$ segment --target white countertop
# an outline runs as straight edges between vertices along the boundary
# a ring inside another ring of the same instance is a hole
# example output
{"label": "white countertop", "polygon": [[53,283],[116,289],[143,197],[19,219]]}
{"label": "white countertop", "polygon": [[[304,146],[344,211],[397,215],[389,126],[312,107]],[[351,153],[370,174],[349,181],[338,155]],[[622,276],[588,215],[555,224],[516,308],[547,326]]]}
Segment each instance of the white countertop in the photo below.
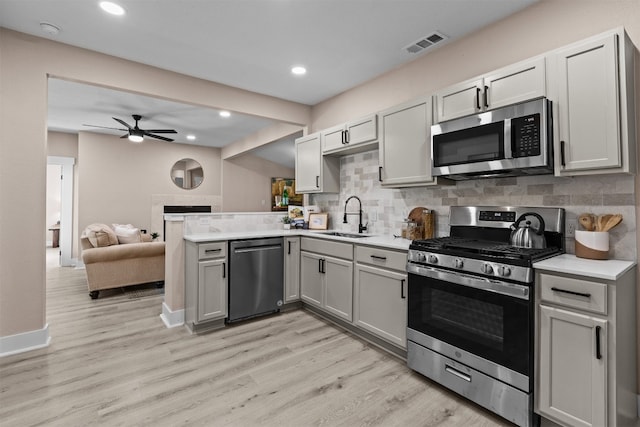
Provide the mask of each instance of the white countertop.
{"label": "white countertop", "polygon": [[412,240],[401,238],[397,238],[387,235],[365,235],[368,237],[352,238],[348,237],[334,236],[323,234],[332,230],[314,231],[295,229],[290,230],[276,229],[277,230],[255,231],[231,232],[224,232],[193,234],[184,236],[185,240],[196,243],[245,239],[271,237],[290,237],[297,236],[316,237],[350,243],[357,243],[363,245],[376,246],[391,249],[407,251]]}
{"label": "white countertop", "polygon": [[570,274],[615,281],[621,277],[627,271],[635,267],[636,262],[632,261],[616,260],[595,260],[580,258],[570,254],[564,254],[534,263],[533,266],[536,270]]}

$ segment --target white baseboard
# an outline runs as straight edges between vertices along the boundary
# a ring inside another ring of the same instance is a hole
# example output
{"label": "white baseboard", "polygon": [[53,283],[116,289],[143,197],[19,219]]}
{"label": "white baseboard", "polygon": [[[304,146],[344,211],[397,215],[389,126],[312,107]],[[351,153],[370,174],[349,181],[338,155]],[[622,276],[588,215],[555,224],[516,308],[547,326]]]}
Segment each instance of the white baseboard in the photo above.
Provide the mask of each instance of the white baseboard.
{"label": "white baseboard", "polygon": [[162,313],[160,317],[167,328],[171,328],[184,325],[185,311],[184,309],[173,311],[167,306],[165,302],[163,302],[162,307]]}
{"label": "white baseboard", "polygon": [[49,334],[49,326],[47,323],[42,329],[14,335],[2,337],[0,337],[0,357],[3,357],[46,347],[50,344],[51,338]]}

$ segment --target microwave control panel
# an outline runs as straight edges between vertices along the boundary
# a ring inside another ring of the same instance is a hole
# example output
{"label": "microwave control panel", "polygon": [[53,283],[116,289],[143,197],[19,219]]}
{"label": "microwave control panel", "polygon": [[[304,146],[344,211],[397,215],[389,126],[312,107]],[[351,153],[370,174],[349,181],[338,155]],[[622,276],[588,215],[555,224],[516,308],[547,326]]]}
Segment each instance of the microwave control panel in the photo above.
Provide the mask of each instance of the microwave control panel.
{"label": "microwave control panel", "polygon": [[535,156],[541,155],[540,120],[540,114],[532,114],[527,116],[519,117],[511,119],[512,145],[512,155],[514,158]]}

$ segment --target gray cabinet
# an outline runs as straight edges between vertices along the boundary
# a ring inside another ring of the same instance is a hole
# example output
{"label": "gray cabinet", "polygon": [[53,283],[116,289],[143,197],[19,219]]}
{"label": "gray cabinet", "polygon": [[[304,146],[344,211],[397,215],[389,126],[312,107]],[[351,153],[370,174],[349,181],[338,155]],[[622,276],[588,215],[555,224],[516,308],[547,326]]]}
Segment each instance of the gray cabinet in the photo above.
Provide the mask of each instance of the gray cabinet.
{"label": "gray cabinet", "polygon": [[200,328],[204,328],[213,321],[223,321],[227,316],[227,308],[228,304],[227,295],[227,242],[212,242],[200,243],[186,242],[185,247],[185,321],[188,328],[192,331],[196,331]]}
{"label": "gray cabinet", "polygon": [[339,192],[339,158],[325,157],[322,155],[320,133],[316,133],[296,139],[295,144],[295,166],[296,192],[301,193]]}
{"label": "gray cabinet", "polygon": [[301,299],[305,302],[323,310],[343,320],[351,322],[353,317],[353,245],[345,243],[312,238],[302,237],[301,242],[300,270],[301,278]]}
{"label": "gray cabinet", "polygon": [[635,133],[633,69],[633,47],[624,31],[606,33],[557,50],[549,57],[553,66],[550,78],[555,117],[554,123],[556,160],[555,165],[556,175],[563,176],[606,173],[635,172]]}
{"label": "gray cabinet", "polygon": [[340,155],[354,153],[359,151],[372,150],[377,148],[377,115],[371,115],[366,117],[321,131],[322,151],[323,154],[333,154]]}
{"label": "gray cabinet", "polygon": [[495,71],[491,73],[453,85],[438,91],[434,96],[435,104],[434,122],[441,122],[512,104],[526,101],[546,95],[545,57],[536,57]]}
{"label": "gray cabinet", "polygon": [[284,290],[284,302],[287,303],[297,301],[300,299],[300,237],[288,237],[284,239],[284,279],[285,283]]}
{"label": "gray cabinet", "polygon": [[406,348],[407,308],[407,275],[405,271],[406,265],[406,252],[394,251],[384,249],[362,246],[356,246],[356,260],[354,290],[354,324],[363,329],[405,350]]}
{"label": "gray cabinet", "polygon": [[635,398],[636,383],[635,348],[635,269],[626,272],[618,281],[604,280],[583,276],[541,271],[537,272],[537,323],[536,390],[535,403],[536,411],[546,418],[566,426],[613,426],[635,425],[637,414]]}

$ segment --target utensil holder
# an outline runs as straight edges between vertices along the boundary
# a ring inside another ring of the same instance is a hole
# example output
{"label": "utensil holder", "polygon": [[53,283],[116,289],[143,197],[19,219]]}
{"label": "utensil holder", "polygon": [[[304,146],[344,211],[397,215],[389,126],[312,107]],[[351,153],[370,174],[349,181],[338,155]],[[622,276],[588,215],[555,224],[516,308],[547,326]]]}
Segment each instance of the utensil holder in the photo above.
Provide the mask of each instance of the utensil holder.
{"label": "utensil holder", "polygon": [[424,210],[422,214],[422,221],[424,230],[423,239],[430,239],[435,237],[435,212],[430,210]]}
{"label": "utensil holder", "polygon": [[609,232],[600,232],[576,230],[575,233],[575,254],[577,257],[589,259],[604,260],[608,259],[609,255]]}

